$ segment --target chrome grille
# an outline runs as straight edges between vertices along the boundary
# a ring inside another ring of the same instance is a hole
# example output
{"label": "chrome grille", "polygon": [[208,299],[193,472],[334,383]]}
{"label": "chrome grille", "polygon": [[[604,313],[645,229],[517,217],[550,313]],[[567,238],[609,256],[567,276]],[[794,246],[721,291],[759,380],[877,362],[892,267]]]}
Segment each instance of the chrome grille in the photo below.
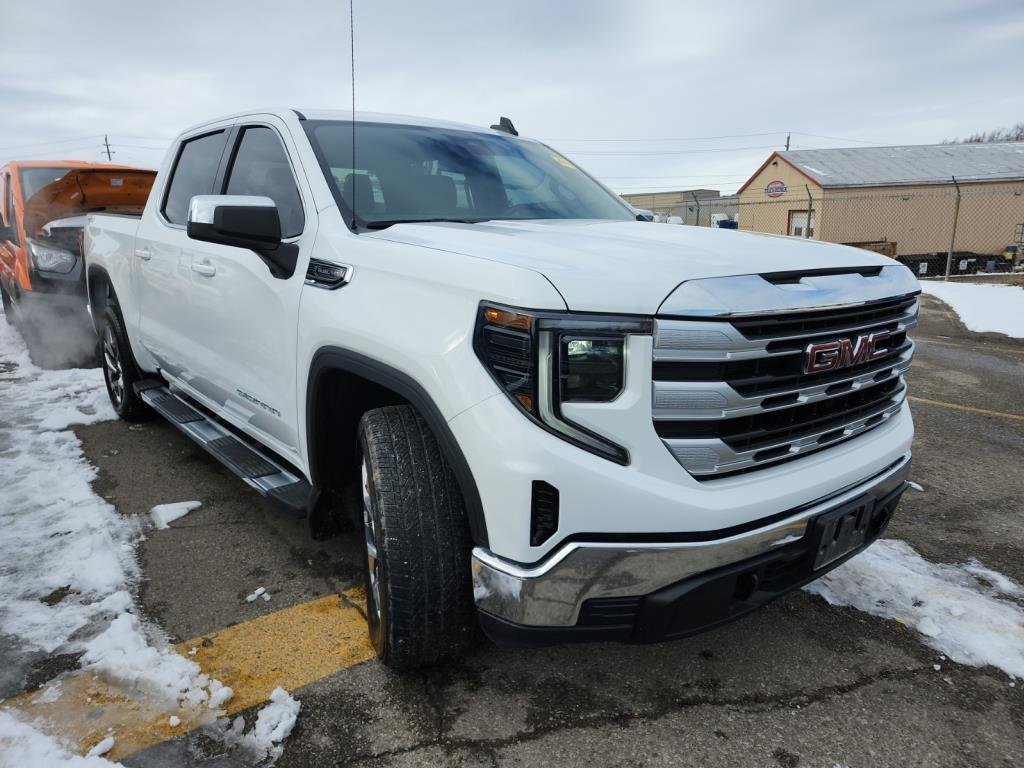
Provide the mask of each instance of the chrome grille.
{"label": "chrome grille", "polygon": [[[909,368],[915,346],[907,334],[917,323],[918,301],[913,295],[877,302],[830,309],[713,320],[656,320],[653,372],[653,418],[656,431],[678,462],[699,480],[718,478],[791,460],[867,432],[898,412],[906,396],[903,376]],[[802,372],[806,345],[880,331],[891,333],[884,357],[833,371],[811,374]]]}

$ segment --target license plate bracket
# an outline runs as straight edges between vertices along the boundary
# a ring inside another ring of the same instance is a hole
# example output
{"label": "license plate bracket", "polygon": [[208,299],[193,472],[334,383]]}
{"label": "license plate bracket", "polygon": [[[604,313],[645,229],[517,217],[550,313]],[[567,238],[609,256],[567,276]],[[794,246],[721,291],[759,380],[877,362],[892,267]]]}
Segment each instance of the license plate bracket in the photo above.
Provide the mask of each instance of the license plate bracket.
{"label": "license plate bracket", "polygon": [[848,503],[836,509],[822,514],[813,520],[812,525],[813,558],[812,569],[818,570],[832,563],[864,545],[870,532],[876,500],[861,498]]}

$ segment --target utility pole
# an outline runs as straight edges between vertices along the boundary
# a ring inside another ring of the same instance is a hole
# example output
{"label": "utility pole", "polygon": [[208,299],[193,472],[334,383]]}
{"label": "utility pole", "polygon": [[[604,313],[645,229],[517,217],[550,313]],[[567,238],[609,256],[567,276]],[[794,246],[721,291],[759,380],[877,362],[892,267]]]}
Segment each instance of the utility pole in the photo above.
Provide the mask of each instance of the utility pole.
{"label": "utility pole", "polygon": [[108,163],[112,158],[112,153],[108,139],[108,135],[104,135],[104,151],[106,152]]}
{"label": "utility pole", "polygon": [[948,280],[951,270],[953,255],[954,251],[961,197],[961,193],[959,185],[954,175],[952,180],[956,190],[952,229],[950,244],[947,256],[945,272],[943,279]]}
{"label": "utility pole", "polygon": [[812,234],[813,200],[808,185],[804,184],[808,199],[808,203],[807,222],[804,233],[804,238],[810,238]]}
{"label": "utility pole", "polygon": [[790,147],[790,145],[791,133],[787,133],[787,136],[785,146],[785,151],[789,151]]}

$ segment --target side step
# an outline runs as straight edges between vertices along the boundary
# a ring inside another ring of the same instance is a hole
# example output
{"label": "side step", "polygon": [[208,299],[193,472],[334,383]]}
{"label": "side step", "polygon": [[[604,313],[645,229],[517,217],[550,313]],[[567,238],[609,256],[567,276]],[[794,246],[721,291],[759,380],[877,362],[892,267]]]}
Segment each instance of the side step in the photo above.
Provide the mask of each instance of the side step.
{"label": "side step", "polygon": [[271,457],[253,448],[228,429],[175,394],[162,381],[144,380],[134,386],[142,400],[202,447],[235,474],[260,493],[293,513],[306,514],[315,498],[310,483]]}

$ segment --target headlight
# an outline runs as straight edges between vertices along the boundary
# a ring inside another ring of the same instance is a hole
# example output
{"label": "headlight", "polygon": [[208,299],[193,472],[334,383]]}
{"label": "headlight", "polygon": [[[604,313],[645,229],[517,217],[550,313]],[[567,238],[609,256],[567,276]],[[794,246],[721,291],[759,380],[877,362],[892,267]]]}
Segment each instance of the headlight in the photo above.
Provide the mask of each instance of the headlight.
{"label": "headlight", "polygon": [[622,392],[625,376],[625,341],[628,334],[651,334],[652,320],[643,318],[587,315],[535,311],[481,304],[474,341],[477,355],[500,387],[525,414],[548,431],[580,447],[621,464],[628,464],[629,458],[625,449],[566,418],[561,407],[566,402],[611,402]]}
{"label": "headlight", "polygon": [[48,245],[32,239],[28,239],[28,245],[36,269],[40,271],[66,274],[72,270],[77,260],[76,255],[69,251]]}

